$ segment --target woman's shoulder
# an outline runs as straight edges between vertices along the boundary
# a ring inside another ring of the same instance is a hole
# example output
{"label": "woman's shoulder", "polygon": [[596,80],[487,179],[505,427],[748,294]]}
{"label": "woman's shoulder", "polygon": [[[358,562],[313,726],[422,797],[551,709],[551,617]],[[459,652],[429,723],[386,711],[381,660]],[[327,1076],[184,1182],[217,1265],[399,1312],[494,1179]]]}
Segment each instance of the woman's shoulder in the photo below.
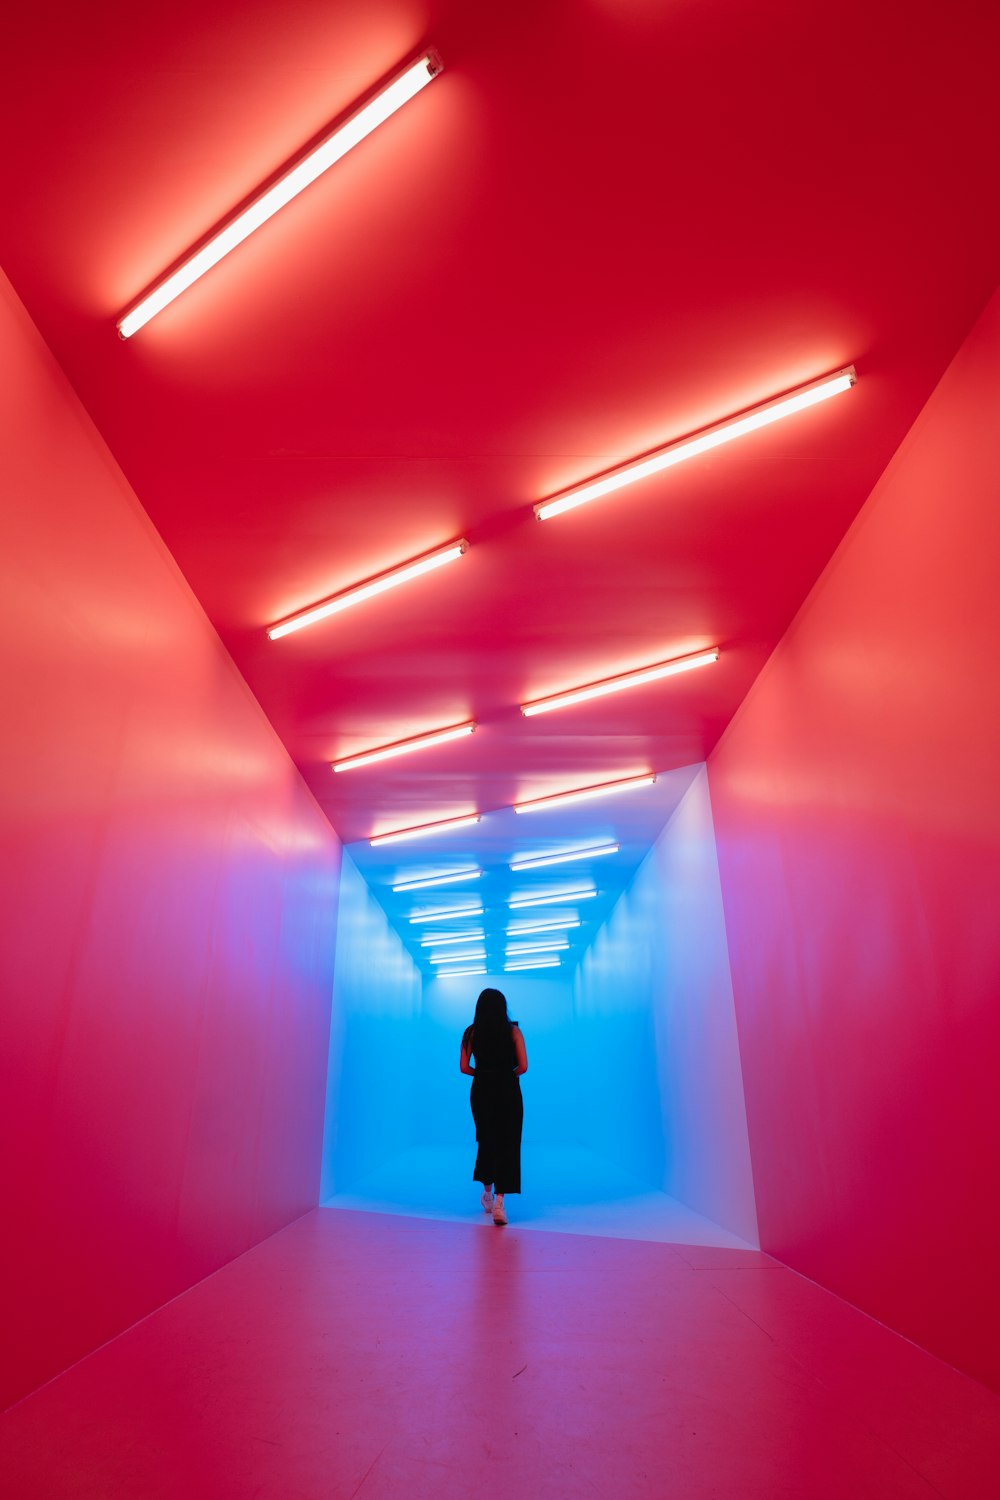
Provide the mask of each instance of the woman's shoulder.
{"label": "woman's shoulder", "polygon": [[464,1031],[462,1039],[462,1045],[466,1047],[472,1038],[473,1026],[471,1023]]}

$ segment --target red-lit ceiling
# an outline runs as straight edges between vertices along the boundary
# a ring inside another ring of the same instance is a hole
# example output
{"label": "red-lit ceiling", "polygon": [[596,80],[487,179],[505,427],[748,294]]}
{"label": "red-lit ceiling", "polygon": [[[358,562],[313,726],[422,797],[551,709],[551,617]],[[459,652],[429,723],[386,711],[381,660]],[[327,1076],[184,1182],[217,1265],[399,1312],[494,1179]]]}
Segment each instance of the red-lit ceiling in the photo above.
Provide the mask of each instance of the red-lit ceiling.
{"label": "red-lit ceiling", "polygon": [[[474,808],[486,811],[566,786],[692,765],[709,752],[996,283],[1000,237],[996,187],[998,7],[979,3],[594,0],[497,6],[400,0],[58,5],[43,0],[5,21],[1,261],[330,820],[345,840]],[[114,318],[186,249],[353,101],[429,43],[441,52],[445,71],[416,100],[129,343],[117,339]],[[634,489],[540,525],[532,502],[621,460],[851,362],[859,373],[852,393]],[[471,545],[460,563],[279,643],[266,640],[266,624],[363,578],[462,535]],[[524,722],[518,702],[716,643],[718,666],[563,713]],[[334,778],[330,759],[471,717],[481,725],[472,741]]]}

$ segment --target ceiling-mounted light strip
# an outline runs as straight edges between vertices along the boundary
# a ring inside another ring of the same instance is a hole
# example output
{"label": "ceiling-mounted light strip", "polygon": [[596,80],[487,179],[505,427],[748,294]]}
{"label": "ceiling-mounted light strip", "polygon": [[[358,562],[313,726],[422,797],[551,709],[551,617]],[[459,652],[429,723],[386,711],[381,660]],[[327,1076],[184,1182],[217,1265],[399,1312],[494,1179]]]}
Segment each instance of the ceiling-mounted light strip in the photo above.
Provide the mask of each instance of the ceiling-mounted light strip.
{"label": "ceiling-mounted light strip", "polygon": [[486,971],[485,967],[477,967],[466,969],[446,969],[442,971],[436,971],[434,977],[440,979],[461,977],[479,975],[485,975]]}
{"label": "ceiling-mounted light strip", "polygon": [[615,794],[652,785],[656,779],[655,774],[649,773],[616,781],[556,794],[513,805],[513,811],[518,814],[530,813],[561,805]]}
{"label": "ceiling-mounted light strip", "polygon": [[851,366],[809,383],[788,394],[759,405],[741,415],[730,418],[666,445],[647,456],[622,465],[599,477],[568,489],[534,507],[538,520],[545,520],[608,494],[825,400],[852,387],[856,379],[855,367]]}
{"label": "ceiling-mounted light strip", "polygon": [[135,333],[262,225],[419,92],[443,69],[437,53],[429,51],[384,87],[379,93],[342,123],[192,255],[119,320],[117,326],[123,340]]}
{"label": "ceiling-mounted light strip", "polygon": [[433,823],[397,830],[369,838],[370,848],[430,836],[440,832],[445,832],[478,824],[481,815],[477,813],[437,821]]}
{"label": "ceiling-mounted light strip", "polygon": [[412,737],[389,745],[348,757],[332,763],[332,770],[337,773],[368,765],[471,735],[476,729],[475,722],[470,721],[457,726]]}
{"label": "ceiling-mounted light strip", "polygon": [[570,945],[568,941],[555,942],[507,947],[504,958],[511,960],[539,953],[549,953],[568,950]]}
{"label": "ceiling-mounted light strip", "polygon": [[276,640],[326,618],[331,615],[461,557],[468,549],[468,541],[462,539],[431,552],[320,602],[283,620],[268,628],[267,635],[272,640]]}
{"label": "ceiling-mounted light strip", "polygon": [[504,972],[517,972],[536,969],[553,968],[560,966],[560,959],[540,959],[530,962],[504,963]]}
{"label": "ceiling-mounted light strip", "polygon": [[614,843],[587,847],[545,855],[533,856],[511,862],[509,866],[510,870],[515,873],[530,869],[545,867],[580,860],[612,855],[619,852],[619,843]]}
{"label": "ceiling-mounted light strip", "polygon": [[483,915],[483,904],[477,904],[473,906],[445,908],[419,912],[412,915],[408,919],[411,924],[419,924],[443,920],[459,920],[472,917],[479,917]]}
{"label": "ceiling-mounted light strip", "polygon": [[482,877],[482,869],[474,868],[398,882],[392,885],[391,890],[395,893],[435,887],[468,881]]}
{"label": "ceiling-mounted light strip", "polygon": [[506,928],[506,937],[514,940],[531,935],[557,932],[570,930],[578,928],[582,925],[578,918],[536,922],[520,924]]}
{"label": "ceiling-mounted light strip", "polygon": [[595,897],[599,893],[593,888],[583,888],[533,895],[517,896],[509,898],[507,904],[511,910],[518,910],[536,906],[565,903],[570,903]]}
{"label": "ceiling-mounted light strip", "polygon": [[469,935],[455,934],[437,934],[420,938],[420,947],[432,947],[453,946],[476,942],[481,943],[485,942],[485,934],[480,931]]}
{"label": "ceiling-mounted light strip", "polygon": [[718,647],[705,651],[673,659],[645,668],[589,684],[579,688],[521,705],[521,712],[526,718],[537,715],[691,670],[717,661],[720,653]]}
{"label": "ceiling-mounted light strip", "polygon": [[480,952],[464,953],[453,955],[446,955],[432,954],[427,956],[427,961],[435,965],[444,964],[467,963],[485,959],[486,954],[485,949]]}

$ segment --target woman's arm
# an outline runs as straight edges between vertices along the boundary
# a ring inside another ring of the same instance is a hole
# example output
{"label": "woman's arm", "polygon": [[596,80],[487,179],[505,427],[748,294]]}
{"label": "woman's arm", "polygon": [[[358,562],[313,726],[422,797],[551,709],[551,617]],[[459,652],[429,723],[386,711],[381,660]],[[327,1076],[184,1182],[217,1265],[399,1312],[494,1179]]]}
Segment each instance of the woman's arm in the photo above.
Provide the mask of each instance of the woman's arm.
{"label": "woman's arm", "polygon": [[460,1071],[463,1074],[475,1077],[475,1070],[470,1064],[470,1054],[463,1038],[460,1054]]}
{"label": "woman's arm", "polygon": [[515,1025],[512,1029],[512,1034],[517,1060],[517,1065],[514,1070],[516,1076],[522,1075],[528,1071],[528,1062],[525,1041],[519,1028]]}

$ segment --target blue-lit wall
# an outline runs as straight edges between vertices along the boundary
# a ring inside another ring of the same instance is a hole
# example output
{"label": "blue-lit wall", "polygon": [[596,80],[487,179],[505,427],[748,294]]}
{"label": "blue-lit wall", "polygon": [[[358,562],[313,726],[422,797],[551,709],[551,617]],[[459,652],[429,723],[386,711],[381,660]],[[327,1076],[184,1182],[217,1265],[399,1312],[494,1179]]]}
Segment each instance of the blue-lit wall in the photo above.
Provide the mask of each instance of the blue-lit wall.
{"label": "blue-lit wall", "polygon": [[421,1048],[421,976],[349,856],[345,850],[340,886],[320,1202],[417,1142],[420,1095],[418,1091]]}

